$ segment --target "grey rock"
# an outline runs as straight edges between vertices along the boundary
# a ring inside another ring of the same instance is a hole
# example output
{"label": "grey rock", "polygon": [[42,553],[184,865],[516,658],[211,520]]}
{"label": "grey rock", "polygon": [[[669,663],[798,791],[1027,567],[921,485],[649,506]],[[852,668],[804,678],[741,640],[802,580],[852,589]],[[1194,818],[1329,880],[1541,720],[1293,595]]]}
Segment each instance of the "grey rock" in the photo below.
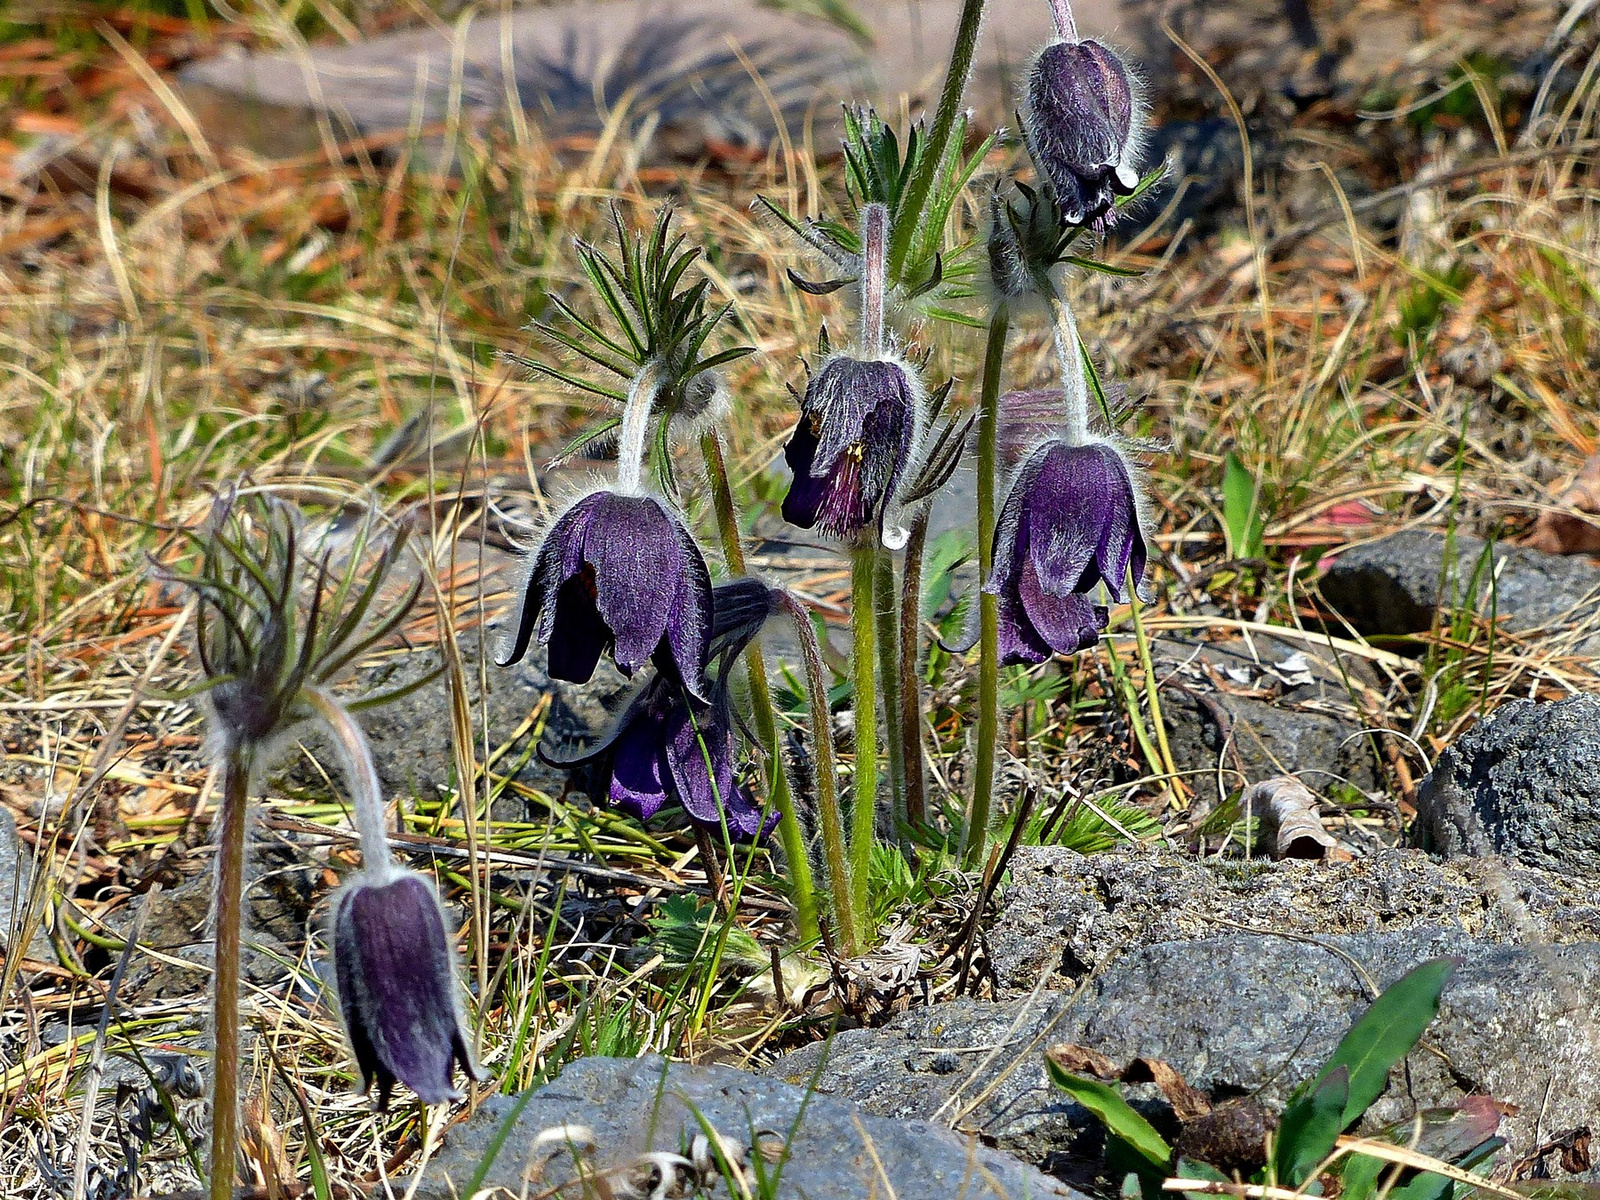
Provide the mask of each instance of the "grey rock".
{"label": "grey rock", "polygon": [[[313,859],[292,835],[269,832],[252,823],[248,853],[249,874],[245,897],[241,973],[248,982],[267,990],[320,990],[315,980],[303,977],[295,965],[314,928],[313,910],[322,890],[321,876],[326,862]],[[136,905],[122,910],[109,921],[119,934],[127,935],[137,910],[147,910],[139,944],[161,953],[134,955],[120,993],[128,1003],[191,998],[207,993],[214,954],[213,921],[215,877],[211,869],[203,869],[172,887],[139,897]]]}
{"label": "grey rock", "polygon": [[1444,751],[1418,790],[1418,814],[1411,833],[1420,846],[1446,856],[1501,854],[1516,862],[1540,867],[1554,875],[1600,886],[1600,698],[1584,695],[1548,704],[1519,699],[1500,706]]}
{"label": "grey rock", "polygon": [[1355,547],[1339,556],[1321,580],[1322,595],[1363,634],[1402,635],[1429,630],[1439,606],[1460,607],[1487,614],[1492,610],[1514,632],[1548,628],[1565,634],[1574,651],[1592,653],[1600,647],[1600,570],[1581,557],[1556,556],[1520,547],[1495,546],[1492,569],[1479,570],[1487,544],[1473,537],[1460,536],[1447,570],[1446,539],[1442,534],[1410,530]]}
{"label": "grey rock", "polygon": [[1466,859],[1442,863],[1420,851],[1385,849],[1349,862],[1284,862],[1201,859],[1160,851],[1082,855],[1059,846],[1019,848],[987,939],[999,994],[1012,997],[1033,990],[1043,978],[1047,986],[1070,987],[1114,951],[1165,942],[1207,939],[1243,928],[1304,937],[1359,937],[1413,930],[1460,934],[1488,944],[1600,941],[1600,899],[1585,881],[1491,860]]}
{"label": "grey rock", "polygon": [[1371,743],[1359,735],[1365,724],[1353,693],[1372,681],[1366,664],[1348,657],[1338,661],[1326,646],[1261,635],[1250,641],[1206,642],[1160,639],[1153,645],[1153,658],[1164,680],[1163,709],[1175,762],[1209,803],[1218,801],[1219,774],[1224,795],[1271,776],[1294,774],[1319,795],[1344,787],[1372,793],[1381,783]]}
{"label": "grey rock", "polygon": [[[537,1147],[539,1132],[564,1125],[587,1127],[595,1148],[586,1160],[592,1169],[623,1173],[645,1151],[682,1152],[707,1121],[736,1150],[749,1147],[752,1134],[769,1130],[785,1143],[789,1155],[775,1196],[835,1200],[870,1196],[1004,1198],[1075,1196],[1070,1189],[1023,1164],[929,1122],[890,1120],[833,1097],[809,1095],[804,1080],[791,1084],[723,1066],[696,1066],[645,1059],[582,1058],[528,1098],[481,1186],[505,1188],[513,1196],[531,1190],[544,1194],[575,1177],[566,1138]],[[425,1169],[417,1195],[423,1200],[450,1200],[463,1195],[499,1126],[512,1116],[521,1098],[497,1097],[484,1104],[471,1120],[451,1129],[437,1158]]]}
{"label": "grey rock", "polygon": [[[21,932],[22,923],[28,916],[28,900],[33,881],[32,857],[28,848],[21,842],[15,821],[9,811],[0,806],[0,951],[10,952],[10,948]],[[55,956],[42,919],[36,926],[26,946],[25,957],[44,962],[53,962]]]}
{"label": "grey rock", "polygon": [[[427,122],[445,119],[454,76],[466,122],[493,117],[514,100],[553,136],[595,131],[633,88],[624,131],[647,157],[701,157],[709,145],[764,150],[776,132],[774,108],[796,139],[809,125],[818,125],[818,145],[830,145],[841,101],[879,101],[893,111],[901,95],[932,96],[938,88],[960,10],[959,0],[923,0],[917,5],[858,6],[878,41],[869,53],[834,24],[740,0],[617,0],[542,6],[479,16],[460,32],[460,72],[454,72],[451,34],[431,28],[382,36],[354,45],[206,60],[183,72],[185,95],[215,140],[243,139],[269,152],[316,149],[316,127],[309,114],[321,108],[354,133],[407,129],[415,111]],[[1011,119],[1017,76],[1051,28],[1047,9],[1030,0],[991,0],[969,99],[990,126]],[[1119,26],[1119,0],[1079,0],[1076,16],[1086,32],[1106,34]]]}
{"label": "grey rock", "polygon": [[[1059,1041],[1089,1046],[1120,1063],[1141,1055],[1165,1060],[1213,1098],[1250,1094],[1279,1107],[1296,1084],[1312,1075],[1375,994],[1412,967],[1441,954],[1457,955],[1461,962],[1425,1046],[1395,1070],[1388,1091],[1368,1114],[1372,1124],[1395,1120],[1418,1107],[1451,1103],[1474,1091],[1522,1106],[1503,1128],[1514,1153],[1529,1149],[1539,1133],[1592,1122],[1600,1105],[1600,1020],[1592,1000],[1600,975],[1600,944],[1494,946],[1453,931],[1420,929],[1309,940],[1242,934],[1139,946],[1116,958],[1076,994],[1047,992],[1003,1003],[965,1001],[909,1012],[882,1029],[850,1031],[781,1059],[768,1070],[792,1081],[817,1075],[818,1088],[888,1117],[942,1121],[1075,1181],[1087,1181],[1095,1172],[1100,1136],[1086,1113],[1048,1085],[1041,1051]],[[1175,1122],[1150,1093],[1132,1096],[1170,1134]],[[940,1074],[929,1066],[946,1052],[962,1056],[961,1070]]]}

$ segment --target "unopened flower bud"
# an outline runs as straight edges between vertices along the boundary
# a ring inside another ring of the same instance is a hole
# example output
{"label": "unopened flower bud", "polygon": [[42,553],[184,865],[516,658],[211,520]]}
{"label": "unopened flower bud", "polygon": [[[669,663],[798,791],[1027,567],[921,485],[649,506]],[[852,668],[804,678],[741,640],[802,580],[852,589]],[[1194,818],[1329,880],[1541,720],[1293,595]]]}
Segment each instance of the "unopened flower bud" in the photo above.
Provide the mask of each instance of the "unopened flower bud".
{"label": "unopened flower bud", "polygon": [[1109,223],[1116,196],[1130,194],[1138,184],[1134,85],[1126,67],[1112,49],[1092,40],[1054,42],[1041,52],[1029,74],[1027,135],[1034,162],[1049,184],[1065,220],[1075,224]]}
{"label": "unopened flower bud", "polygon": [[481,1077],[471,1059],[457,999],[455,963],[440,904],[431,885],[413,872],[392,872],[386,880],[359,879],[336,900],[333,919],[336,983],[347,1032],[367,1089],[377,1083],[379,1111],[386,1109],[394,1082],[404,1082],[426,1103],[462,1098],[451,1079],[452,1065],[457,1062],[470,1077]]}

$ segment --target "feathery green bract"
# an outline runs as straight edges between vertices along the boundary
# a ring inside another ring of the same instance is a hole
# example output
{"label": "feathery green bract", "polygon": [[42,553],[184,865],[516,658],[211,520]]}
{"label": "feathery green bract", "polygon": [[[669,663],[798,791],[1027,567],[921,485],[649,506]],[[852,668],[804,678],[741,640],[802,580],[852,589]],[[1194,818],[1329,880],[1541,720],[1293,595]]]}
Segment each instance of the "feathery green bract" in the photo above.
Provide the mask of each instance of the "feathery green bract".
{"label": "feathery green bract", "polygon": [[598,307],[609,313],[614,328],[609,332],[554,293],[548,299],[574,330],[536,321],[531,327],[546,338],[623,381],[620,387],[595,382],[538,360],[514,354],[508,356],[520,365],[589,393],[620,402],[626,397],[626,385],[648,366],[659,371],[663,389],[658,401],[668,411],[677,412],[692,381],[699,375],[753,352],[753,347],[739,346],[708,354],[703,353],[711,334],[732,308],[731,303],[707,312],[708,278],[683,286],[686,273],[702,253],[698,247],[685,248],[686,234],[672,232],[673,209],[663,207],[648,238],[627,229],[618,207],[612,210],[619,252],[614,259],[593,243],[577,241],[578,262]]}
{"label": "feathery green bract", "polygon": [[364,624],[408,537],[402,528],[375,557],[367,554],[374,524],[370,517],[358,528],[342,572],[331,569],[331,550],[312,562],[301,550],[299,522],[290,507],[272,496],[220,494],[202,528],[185,531],[199,555],[192,574],[162,569],[164,577],[192,588],[197,597],[196,646],[207,680],[202,689],[207,693],[218,735],[241,748],[262,743],[300,718],[303,690],[329,682],[398,627],[420,594],[421,579],[369,629]]}
{"label": "feathery green bract", "polygon": [[907,211],[907,188],[928,147],[920,121],[902,137],[869,107],[847,107],[844,112],[845,186],[851,211],[837,219],[799,220],[763,197],[759,202],[805,242],[850,275],[814,283],[791,272],[791,279],[804,291],[819,295],[854,282],[860,271],[860,213],[865,206],[879,202],[889,209],[891,230],[911,220],[916,228],[903,265],[888,280],[889,291],[898,304],[916,307],[924,316],[977,327],[981,322],[960,310],[959,303],[974,296],[976,237],[948,245],[950,220],[967,186],[999,135],[991,134],[968,154],[965,149],[968,119],[959,115],[922,209],[918,212]]}

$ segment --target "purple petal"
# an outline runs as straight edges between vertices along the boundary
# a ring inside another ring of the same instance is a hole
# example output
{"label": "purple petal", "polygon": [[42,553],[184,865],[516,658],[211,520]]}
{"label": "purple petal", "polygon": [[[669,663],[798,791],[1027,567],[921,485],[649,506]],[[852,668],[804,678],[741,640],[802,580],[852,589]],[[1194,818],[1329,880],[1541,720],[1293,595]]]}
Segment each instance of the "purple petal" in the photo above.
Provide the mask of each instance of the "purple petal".
{"label": "purple petal", "polygon": [[782,505],[782,514],[785,521],[799,528],[810,529],[816,524],[818,512],[828,495],[829,483],[827,479],[814,477],[812,472],[817,446],[817,437],[813,424],[820,426],[819,420],[803,412],[785,448],[785,460],[794,477]]}
{"label": "purple petal", "polygon": [[654,497],[598,493],[594,517],[583,539],[583,560],[595,569],[596,606],[613,638],[612,655],[620,671],[629,676],[645,663],[666,634],[668,610],[676,583],[688,568],[673,520]]}
{"label": "purple petal", "polygon": [[578,683],[586,683],[591,679],[602,654],[610,642],[611,634],[594,603],[595,581],[593,569],[584,564],[580,571],[562,583],[556,592],[555,604],[551,606],[553,628],[560,634],[549,639],[548,672],[552,678]]}
{"label": "purple petal", "polygon": [[1050,591],[1062,594],[1087,590],[1095,582],[1088,570],[1102,541],[1102,531],[1109,505],[1115,502],[1106,495],[1103,466],[1095,447],[1073,447],[1055,440],[1035,454],[1040,467],[1024,500],[1028,530],[1028,553],[1041,584]]}
{"label": "purple petal", "polygon": [[1027,622],[1039,639],[1055,653],[1067,655],[1093,647],[1097,642],[1106,620],[1105,609],[1094,606],[1086,595],[1076,592],[1058,594],[1042,588],[1030,559],[1024,559],[1016,593]]}
{"label": "purple petal", "polygon": [[714,613],[713,591],[708,568],[688,529],[674,519],[669,519],[684,568],[678,575],[666,621],[666,641],[676,668],[677,681],[695,698],[705,700],[704,685]]}
{"label": "purple petal", "polygon": [[405,1082],[426,1104],[462,1097],[451,1081],[452,1064],[459,1062],[467,1073],[475,1075],[456,999],[455,965],[440,906],[432,888],[421,877],[407,873],[385,884],[356,884],[338,900],[334,915],[336,976],[346,1025],[366,1086],[378,1083],[380,1109],[385,1108],[394,1081]]}
{"label": "purple petal", "polygon": [[1002,665],[1037,664],[1051,657],[1052,650],[1035,629],[1015,588],[1000,592],[998,596],[998,649]]}
{"label": "purple petal", "polygon": [[762,810],[756,806],[746,790],[736,784],[724,807],[731,836],[738,840],[748,840],[767,837],[777,826],[780,816],[776,811],[763,815]]}
{"label": "purple petal", "polygon": [[715,718],[709,710],[696,721],[692,721],[688,705],[677,705],[667,720],[666,756],[677,800],[692,820],[703,826],[720,829],[721,811],[734,793],[733,754],[733,736],[731,727]]}
{"label": "purple petal", "polygon": [[659,721],[650,713],[642,711],[632,717],[616,739],[609,795],[610,803],[641,820],[648,819],[661,809],[666,800],[664,752],[664,731]]}

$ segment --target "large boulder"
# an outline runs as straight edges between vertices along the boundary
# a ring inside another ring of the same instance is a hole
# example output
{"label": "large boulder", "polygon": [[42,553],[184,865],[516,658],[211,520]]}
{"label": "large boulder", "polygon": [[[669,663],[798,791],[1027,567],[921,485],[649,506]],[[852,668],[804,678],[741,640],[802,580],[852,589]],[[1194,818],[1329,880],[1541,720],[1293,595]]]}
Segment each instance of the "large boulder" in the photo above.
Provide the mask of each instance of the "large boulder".
{"label": "large boulder", "polygon": [[[569,1065],[554,1081],[526,1096],[491,1098],[466,1122],[451,1129],[438,1156],[425,1169],[416,1194],[419,1200],[451,1200],[469,1195],[469,1184],[514,1195],[551,1195],[576,1178],[575,1153],[591,1176],[602,1171],[620,1183],[649,1170],[648,1152],[684,1153],[709,1125],[723,1140],[728,1155],[749,1155],[754,1141],[769,1158],[764,1170],[775,1176],[781,1160],[781,1185],[770,1194],[775,1198],[956,1197],[990,1200],[1077,1196],[1063,1184],[974,1140],[924,1120],[902,1121],[874,1115],[843,1099],[813,1094],[803,1078],[793,1085],[725,1066],[695,1066],[648,1057],[640,1059],[586,1058]],[[504,1141],[482,1178],[476,1177],[504,1123],[510,1122]]]}
{"label": "large boulder", "polygon": [[[1527,1152],[1542,1135],[1593,1123],[1600,1114],[1600,1016],[1593,1001],[1600,979],[1600,944],[1497,946],[1454,932],[1419,928],[1396,932],[1322,938],[1233,933],[1204,939],[1143,945],[1118,955],[1074,992],[1043,991],[1001,1004],[970,1000],[911,1011],[884,1028],[848,1031],[777,1061],[769,1071],[793,1083],[815,1078],[820,1090],[889,1117],[943,1121],[1066,1178],[1086,1181],[1095,1171],[1101,1133],[1086,1112],[1048,1084],[1042,1051],[1052,1043],[1077,1043],[1123,1064],[1136,1057],[1163,1059],[1214,1100],[1249,1095],[1274,1108],[1316,1070],[1378,991],[1421,962],[1448,953],[1461,961],[1425,1043],[1392,1075],[1390,1089],[1369,1112],[1370,1125],[1395,1120],[1418,1108],[1452,1103],[1469,1094],[1486,1094],[1519,1106],[1503,1127],[1513,1153]],[[1170,1134],[1176,1124],[1149,1093],[1138,1099]]]}
{"label": "large boulder", "polygon": [[1495,710],[1444,751],[1432,771],[1419,785],[1413,838],[1420,846],[1446,856],[1502,855],[1515,862],[1542,868],[1553,877],[1581,881],[1591,889],[1600,886],[1600,698],[1584,695],[1549,704],[1516,699]]}

